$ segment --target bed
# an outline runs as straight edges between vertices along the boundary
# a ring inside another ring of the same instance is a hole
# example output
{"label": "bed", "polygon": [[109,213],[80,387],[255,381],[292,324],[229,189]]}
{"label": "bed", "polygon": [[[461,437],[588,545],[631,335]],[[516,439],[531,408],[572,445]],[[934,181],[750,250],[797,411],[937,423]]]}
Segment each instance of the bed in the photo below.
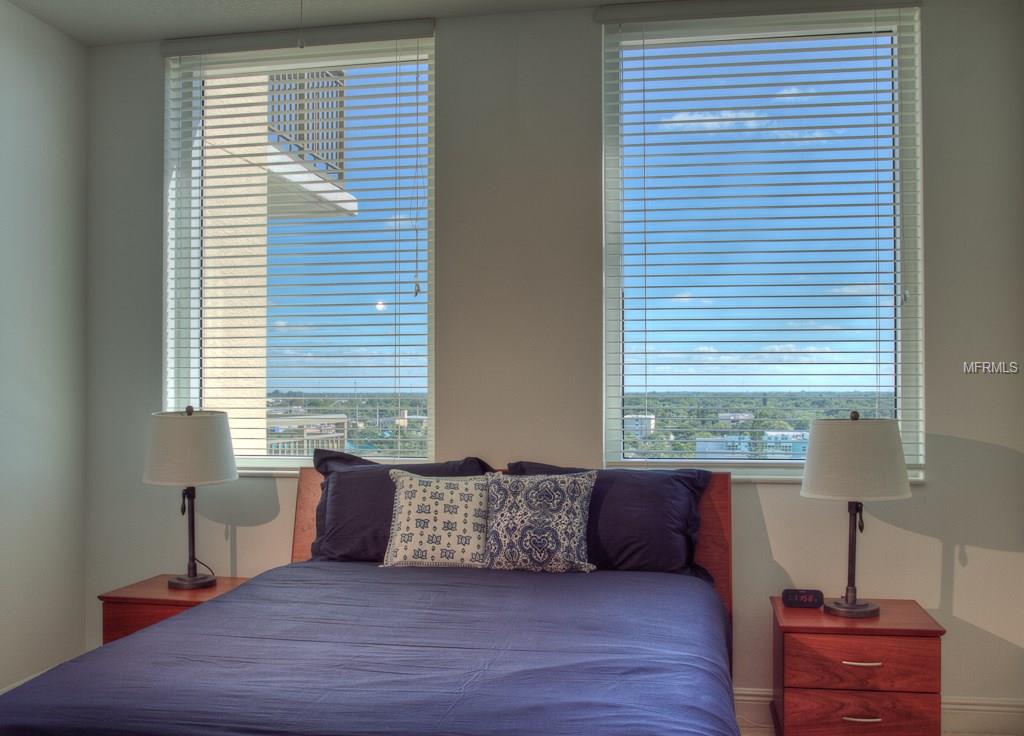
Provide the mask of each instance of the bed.
{"label": "bed", "polygon": [[231,593],[63,664],[0,697],[0,734],[273,734],[404,735],[623,734],[737,736],[730,679],[731,551],[729,476],[716,474],[701,501],[702,529],[696,560],[714,576],[714,586],[695,576],[645,572],[602,571],[561,575],[455,568],[380,568],[373,563],[307,561],[320,478],[313,470],[300,473],[292,563],[257,576]]}

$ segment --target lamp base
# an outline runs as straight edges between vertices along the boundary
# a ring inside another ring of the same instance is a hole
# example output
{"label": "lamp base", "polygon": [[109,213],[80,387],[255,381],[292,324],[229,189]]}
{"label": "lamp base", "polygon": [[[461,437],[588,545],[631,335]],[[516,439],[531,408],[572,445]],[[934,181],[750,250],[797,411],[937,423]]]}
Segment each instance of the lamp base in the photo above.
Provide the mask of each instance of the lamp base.
{"label": "lamp base", "polygon": [[168,580],[168,587],[174,589],[195,589],[213,586],[216,584],[216,578],[212,575],[204,575],[190,576],[180,575],[173,577]]}
{"label": "lamp base", "polygon": [[824,608],[825,612],[835,616],[855,618],[867,618],[879,616],[880,609],[878,604],[868,601],[859,600],[852,603],[847,603],[843,598],[838,599],[829,599],[825,601]]}

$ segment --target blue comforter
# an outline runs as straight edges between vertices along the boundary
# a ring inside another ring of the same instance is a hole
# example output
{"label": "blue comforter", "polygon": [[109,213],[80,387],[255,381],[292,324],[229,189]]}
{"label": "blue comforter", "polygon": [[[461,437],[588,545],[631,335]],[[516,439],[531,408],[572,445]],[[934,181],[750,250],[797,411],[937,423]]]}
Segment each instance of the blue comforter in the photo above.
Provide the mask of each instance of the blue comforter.
{"label": "blue comforter", "polygon": [[270,570],[225,596],[67,662],[0,697],[0,734],[280,734],[509,736],[523,734],[610,736],[738,735],[732,703],[724,610],[710,585],[696,577],[644,572],[597,572],[589,574],[547,574],[469,569],[381,568],[369,563],[308,562]]}

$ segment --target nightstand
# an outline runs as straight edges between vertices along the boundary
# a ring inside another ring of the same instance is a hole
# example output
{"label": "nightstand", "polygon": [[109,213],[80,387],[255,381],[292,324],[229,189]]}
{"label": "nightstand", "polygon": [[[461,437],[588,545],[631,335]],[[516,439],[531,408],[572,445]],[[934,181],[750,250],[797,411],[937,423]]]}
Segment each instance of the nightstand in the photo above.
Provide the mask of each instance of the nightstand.
{"label": "nightstand", "polygon": [[777,736],[940,736],[940,679],[941,637],[946,631],[914,600],[878,600],[882,612],[875,618],[845,618],[825,613],[822,609],[785,608],[779,597],[772,597],[774,695],[772,711]]}
{"label": "nightstand", "polygon": [[103,643],[106,644],[140,630],[234,589],[246,582],[247,578],[233,577],[218,577],[215,585],[207,588],[184,590],[168,588],[167,581],[173,575],[159,575],[97,596],[103,603]]}

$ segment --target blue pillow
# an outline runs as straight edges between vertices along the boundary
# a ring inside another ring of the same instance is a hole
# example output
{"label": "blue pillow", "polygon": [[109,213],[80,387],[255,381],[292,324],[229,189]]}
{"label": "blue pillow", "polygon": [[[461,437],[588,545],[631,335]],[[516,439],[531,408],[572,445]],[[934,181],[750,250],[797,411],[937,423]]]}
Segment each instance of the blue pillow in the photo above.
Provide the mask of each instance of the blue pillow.
{"label": "blue pillow", "polygon": [[[710,483],[711,473],[705,470],[682,469],[662,470],[598,469],[592,495],[587,532],[588,559],[599,569],[690,573],[694,571],[693,557],[699,533],[700,519],[698,507],[701,495]],[[514,475],[561,474],[582,472],[586,469],[555,466],[537,462],[521,461],[508,464],[508,473]]]}
{"label": "blue pillow", "polygon": [[595,567],[587,561],[587,519],[596,473],[592,471],[575,474],[554,474],[515,476],[493,473],[487,476],[487,563],[490,568],[539,572],[591,572]]}
{"label": "blue pillow", "polygon": [[458,477],[483,475],[494,470],[480,458],[468,457],[462,460],[433,463],[378,464],[370,460],[342,452],[314,450],[314,466],[324,476],[321,497],[316,510],[317,534],[311,548],[313,558],[322,560],[383,562],[388,544],[394,504],[395,486],[390,476],[390,469],[402,470],[428,477]]}

